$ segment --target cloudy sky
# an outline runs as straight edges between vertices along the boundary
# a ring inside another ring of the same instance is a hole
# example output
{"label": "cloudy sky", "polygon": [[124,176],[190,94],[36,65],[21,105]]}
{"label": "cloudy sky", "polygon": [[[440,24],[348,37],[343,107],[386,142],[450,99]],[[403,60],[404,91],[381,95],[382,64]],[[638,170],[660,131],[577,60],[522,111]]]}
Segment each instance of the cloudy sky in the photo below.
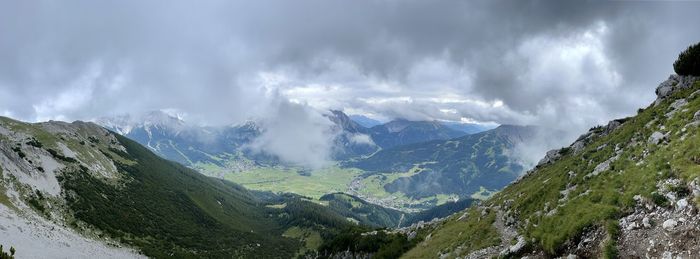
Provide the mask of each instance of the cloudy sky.
{"label": "cloudy sky", "polygon": [[337,0],[261,1],[12,1],[0,0],[0,114],[28,121],[89,119],[101,116],[172,108],[206,123],[231,123],[254,117],[272,118],[289,115],[279,106],[298,105],[306,112],[339,109],[384,120],[400,117],[417,120],[443,120],[540,125],[578,135],[585,129],[613,118],[634,114],[637,108],[648,105],[654,98],[654,88],[672,72],[672,64],[680,50],[700,40],[700,1],[427,1],[409,0],[343,1]]}

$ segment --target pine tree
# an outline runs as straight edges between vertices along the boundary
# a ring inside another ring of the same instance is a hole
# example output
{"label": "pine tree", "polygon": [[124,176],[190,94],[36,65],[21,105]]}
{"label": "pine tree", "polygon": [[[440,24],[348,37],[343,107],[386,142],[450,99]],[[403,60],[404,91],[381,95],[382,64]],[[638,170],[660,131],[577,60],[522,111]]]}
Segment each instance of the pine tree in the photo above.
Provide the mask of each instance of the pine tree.
{"label": "pine tree", "polygon": [[679,75],[684,75],[700,76],[700,43],[697,43],[688,47],[687,49],[679,54],[678,59],[674,63],[674,68],[675,72]]}

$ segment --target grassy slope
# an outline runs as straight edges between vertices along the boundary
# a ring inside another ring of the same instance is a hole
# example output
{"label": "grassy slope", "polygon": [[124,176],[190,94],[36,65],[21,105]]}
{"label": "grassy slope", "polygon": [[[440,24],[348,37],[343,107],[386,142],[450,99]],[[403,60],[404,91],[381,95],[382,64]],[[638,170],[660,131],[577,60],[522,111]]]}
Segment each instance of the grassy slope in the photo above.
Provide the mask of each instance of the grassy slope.
{"label": "grassy slope", "polygon": [[[530,222],[518,230],[529,240],[534,240],[533,247],[555,254],[563,248],[564,242],[578,236],[587,228],[593,226],[605,226],[608,220],[617,219],[632,209],[635,194],[651,198],[656,190],[656,183],[666,178],[675,177],[688,182],[700,175],[700,167],[693,160],[700,156],[700,137],[695,126],[682,130],[700,107],[700,99],[697,94],[671,118],[666,118],[670,103],[679,98],[684,98],[700,88],[700,84],[696,83],[694,88],[677,92],[658,106],[652,105],[627,121],[611,134],[593,141],[579,154],[568,154],[555,163],[541,167],[523,179],[508,187],[486,202],[484,206],[510,205],[520,222]],[[481,247],[478,240],[488,240],[493,236],[492,225],[483,217],[472,215],[476,209],[470,209],[470,218],[462,223],[454,216],[435,232],[433,236],[445,236],[446,240],[428,242],[418,246],[405,255],[409,258],[434,255],[440,251],[453,252],[460,245],[466,246],[458,254],[466,254]],[[597,176],[586,177],[597,165],[613,156],[617,144],[623,149],[618,160],[611,164],[610,168]],[[659,125],[665,125],[663,132],[670,132],[669,143],[664,145],[655,145],[646,142],[652,132],[659,130]],[[561,192],[568,186],[576,186],[568,196],[568,200],[560,202]],[[546,205],[550,208],[558,207],[551,216],[546,216]],[[460,235],[455,235],[455,226],[459,226]],[[575,177],[569,178],[568,172],[573,172]],[[649,155],[644,156],[645,149]]]}
{"label": "grassy slope", "polygon": [[178,164],[161,159],[140,145],[121,136],[117,136],[119,140],[127,149],[127,154],[119,154],[126,158],[138,162],[132,165],[119,165],[132,179],[123,183],[123,187],[113,186],[92,177],[80,168],[70,173],[65,174],[61,182],[64,188],[77,194],[75,199],[68,199],[69,205],[74,211],[77,218],[98,228],[113,236],[143,248],[148,256],[163,257],[174,255],[178,257],[221,257],[255,255],[266,257],[286,257],[295,253],[298,243],[281,237],[282,227],[267,216],[264,206],[244,189],[224,181],[208,178]]}
{"label": "grassy slope", "polygon": [[457,220],[458,215],[453,215],[450,219],[446,221],[434,232],[421,243],[417,245],[402,256],[404,258],[435,258],[439,254],[453,250],[460,246],[462,251],[472,251],[498,244],[500,243],[500,238],[497,230],[492,225],[496,217],[495,213],[489,213],[484,216],[480,216],[478,211],[474,209],[467,209],[467,215],[466,220]]}

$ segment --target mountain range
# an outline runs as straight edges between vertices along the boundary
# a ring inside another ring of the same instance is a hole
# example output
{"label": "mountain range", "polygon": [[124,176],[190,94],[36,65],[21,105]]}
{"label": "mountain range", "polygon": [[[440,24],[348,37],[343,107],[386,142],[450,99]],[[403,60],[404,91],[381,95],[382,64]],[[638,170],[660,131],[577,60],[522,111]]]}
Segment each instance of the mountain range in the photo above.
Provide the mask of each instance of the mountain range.
{"label": "mountain range", "polygon": [[467,197],[482,190],[497,191],[519,177],[524,169],[511,154],[512,149],[534,136],[536,128],[532,127],[502,125],[494,129],[479,133],[446,140],[436,140],[405,145],[381,150],[372,156],[361,160],[350,162],[346,166],[358,168],[370,172],[412,172],[411,176],[398,178],[383,187],[390,193],[400,192],[415,198],[422,198],[440,194],[456,194],[461,197]]}
{"label": "mountain range", "polygon": [[483,198],[498,190],[516,178],[524,170],[515,158],[508,156],[509,151],[532,134],[533,128],[506,125],[476,134],[469,134],[452,128],[455,124],[432,121],[412,121],[398,119],[368,128],[363,126],[341,111],[333,110],[324,115],[333,124],[329,131],[334,132],[333,147],[333,157],[346,170],[360,169],[366,173],[356,174],[338,172],[339,176],[331,176],[286,164],[272,155],[260,151],[253,152],[247,147],[266,129],[253,121],[244,124],[220,127],[203,127],[190,124],[177,117],[158,111],[139,117],[124,116],[98,119],[97,123],[138,142],[165,158],[182,163],[207,175],[228,179],[254,189],[271,190],[281,189],[304,195],[310,194],[303,185],[293,184],[282,171],[292,169],[309,180],[299,178],[299,182],[317,180],[327,183],[327,178],[332,177],[335,185],[339,187],[328,192],[346,192],[381,205],[410,211],[426,209],[444,202],[461,198]]}
{"label": "mountain range", "polygon": [[[160,111],[154,111],[141,115],[126,115],[100,118],[94,121],[99,125],[137,141],[165,158],[190,166],[194,166],[199,163],[210,163],[223,168],[227,160],[245,157],[255,161],[275,164],[280,162],[270,155],[251,151],[247,146],[265,130],[258,123],[251,121],[238,125],[213,127],[191,124],[176,116]],[[424,121],[411,121],[400,119],[369,128],[363,126],[341,111],[331,110],[326,116],[334,125],[332,129],[337,135],[334,140],[333,159],[342,160],[374,153],[381,148],[388,148],[396,146],[439,139],[447,139],[465,135],[465,132],[453,129],[441,123]]]}

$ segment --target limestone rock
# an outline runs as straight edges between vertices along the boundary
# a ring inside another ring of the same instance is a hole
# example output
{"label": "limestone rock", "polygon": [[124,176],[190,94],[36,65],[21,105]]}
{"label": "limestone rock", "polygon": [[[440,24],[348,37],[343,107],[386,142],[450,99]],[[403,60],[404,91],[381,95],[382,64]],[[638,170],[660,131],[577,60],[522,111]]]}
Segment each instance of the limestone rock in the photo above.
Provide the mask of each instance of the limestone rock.
{"label": "limestone rock", "polygon": [[657,131],[654,131],[650,137],[649,136],[648,143],[654,144],[657,144],[667,136],[662,133]]}
{"label": "limestone rock", "polygon": [[551,163],[557,160],[561,157],[560,150],[558,149],[555,149],[548,151],[543,159],[542,159],[538,162],[537,166],[539,166]]}
{"label": "limestone rock", "polygon": [[665,221],[664,221],[662,225],[662,227],[666,230],[670,230],[676,227],[678,223],[674,220],[673,219],[669,219]]}
{"label": "limestone rock", "polygon": [[663,100],[675,92],[682,89],[690,88],[697,79],[698,81],[698,77],[692,76],[681,76],[674,74],[670,75],[668,79],[660,84],[656,89],[657,100],[655,102],[657,105]]}

